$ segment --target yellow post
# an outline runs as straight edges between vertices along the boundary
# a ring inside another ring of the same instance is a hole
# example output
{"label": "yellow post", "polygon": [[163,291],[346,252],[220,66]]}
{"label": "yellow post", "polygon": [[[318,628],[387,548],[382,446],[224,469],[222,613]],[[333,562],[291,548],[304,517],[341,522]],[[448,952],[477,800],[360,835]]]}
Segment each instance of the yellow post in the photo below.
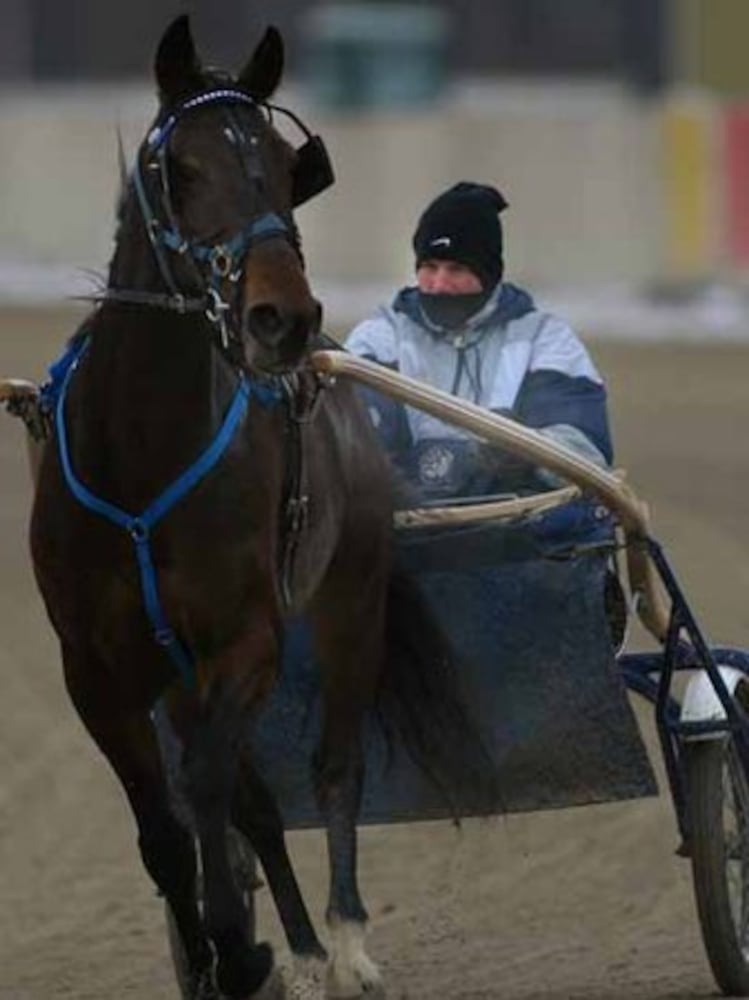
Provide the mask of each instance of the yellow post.
{"label": "yellow post", "polygon": [[717,266],[719,214],[717,202],[719,191],[716,112],[708,101],[681,101],[668,102],[664,109],[664,156],[663,171],[667,270],[672,280],[690,282],[710,277]]}

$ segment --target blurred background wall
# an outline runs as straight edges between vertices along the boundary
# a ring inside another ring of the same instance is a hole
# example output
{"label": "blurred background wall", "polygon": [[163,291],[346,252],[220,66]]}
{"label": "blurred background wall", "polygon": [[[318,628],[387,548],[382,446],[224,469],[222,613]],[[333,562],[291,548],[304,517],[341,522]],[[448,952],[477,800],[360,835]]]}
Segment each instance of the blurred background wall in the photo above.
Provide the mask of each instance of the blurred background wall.
{"label": "blurred background wall", "polygon": [[501,188],[512,206],[506,214],[509,273],[518,281],[583,288],[611,284],[660,292],[726,281],[742,287],[749,263],[749,63],[743,48],[749,32],[748,0],[431,0],[422,3],[213,0],[4,0],[0,44],[0,264],[104,269],[110,250],[117,181],[115,127],[120,125],[131,156],[155,109],[150,73],[153,52],[165,24],[179,12],[190,12],[197,41],[207,62],[238,68],[270,21],[282,29],[287,43],[288,71],[281,96],[329,143],[338,174],[337,187],[299,213],[309,265],[315,279],[360,297],[358,290],[402,283],[411,277],[410,237],[417,213],[442,187],[463,177],[491,181]]}

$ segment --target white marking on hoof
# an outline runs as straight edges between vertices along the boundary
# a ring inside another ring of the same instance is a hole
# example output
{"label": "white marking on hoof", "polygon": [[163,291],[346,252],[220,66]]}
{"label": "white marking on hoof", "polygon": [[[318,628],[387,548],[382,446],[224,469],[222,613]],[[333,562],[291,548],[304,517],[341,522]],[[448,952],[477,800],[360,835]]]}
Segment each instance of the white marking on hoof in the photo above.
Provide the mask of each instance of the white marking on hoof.
{"label": "white marking on hoof", "polygon": [[287,974],[286,1000],[325,1000],[325,990],[324,986],[326,970],[326,963],[319,959],[294,957],[293,967]]}
{"label": "white marking on hoof", "polygon": [[329,997],[338,1000],[346,1000],[350,998],[384,996],[381,978],[378,968],[367,955],[364,949],[365,925],[361,923],[352,921],[333,920],[329,922],[330,940],[330,957],[327,975],[327,992]]}

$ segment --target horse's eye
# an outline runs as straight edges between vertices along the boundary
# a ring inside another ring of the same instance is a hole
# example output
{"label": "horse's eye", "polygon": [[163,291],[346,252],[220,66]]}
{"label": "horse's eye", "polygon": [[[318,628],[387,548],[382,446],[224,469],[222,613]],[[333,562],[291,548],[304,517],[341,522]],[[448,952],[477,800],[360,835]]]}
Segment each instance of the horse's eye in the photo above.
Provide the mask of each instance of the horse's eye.
{"label": "horse's eye", "polygon": [[174,157],[172,163],[174,178],[178,183],[188,184],[199,180],[202,174],[201,166],[198,160],[192,157],[178,158]]}

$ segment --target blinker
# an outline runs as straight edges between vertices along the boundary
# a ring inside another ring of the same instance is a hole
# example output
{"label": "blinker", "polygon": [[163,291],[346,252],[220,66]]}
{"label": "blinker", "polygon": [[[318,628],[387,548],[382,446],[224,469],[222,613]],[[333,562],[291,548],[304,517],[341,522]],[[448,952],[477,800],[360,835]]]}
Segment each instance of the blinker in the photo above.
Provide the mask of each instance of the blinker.
{"label": "blinker", "polygon": [[[291,119],[306,136],[306,141],[296,149],[296,160],[292,180],[292,207],[296,208],[324,191],[335,183],[335,175],[330,157],[323,141],[319,135],[312,134],[305,124],[290,109],[268,103],[264,105],[271,111],[277,111]],[[150,153],[163,150],[180,116],[186,111],[206,104],[235,102],[258,106],[255,100],[242,92],[231,89],[219,89],[201,94],[184,102],[176,108],[160,123],[156,124],[148,134],[146,142]]]}
{"label": "blinker", "polygon": [[294,208],[298,207],[324,191],[335,182],[335,176],[330,158],[324,143],[320,136],[307,133],[308,137],[305,143],[296,150],[296,164],[293,172],[292,187],[292,204]]}
{"label": "blinker", "polygon": [[267,103],[266,106],[270,112],[278,112],[290,119],[305,136],[306,140],[301,146],[296,148],[296,160],[292,180],[292,207],[295,208],[321,193],[335,183],[335,175],[328,151],[321,137],[312,133],[302,120],[293,112],[283,106]]}

